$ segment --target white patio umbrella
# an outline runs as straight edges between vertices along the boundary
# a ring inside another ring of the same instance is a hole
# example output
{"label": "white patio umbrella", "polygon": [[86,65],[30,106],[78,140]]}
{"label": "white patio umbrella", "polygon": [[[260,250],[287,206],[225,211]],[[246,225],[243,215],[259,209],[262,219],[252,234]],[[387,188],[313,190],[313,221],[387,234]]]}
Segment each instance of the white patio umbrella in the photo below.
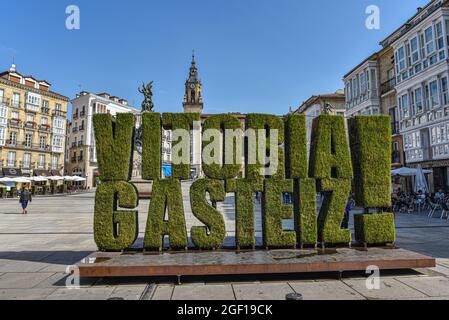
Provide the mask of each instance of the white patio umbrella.
{"label": "white patio umbrella", "polygon": [[74,180],[72,181],[78,182],[82,182],[86,181],[86,178],[80,177],[74,177]]}
{"label": "white patio umbrella", "polygon": [[414,191],[417,192],[421,191],[424,193],[428,193],[429,191],[429,189],[427,181],[425,176],[424,171],[421,166],[420,164],[417,169],[417,173],[415,179],[415,186]]}
{"label": "white patio umbrella", "polygon": [[23,177],[18,177],[14,178],[11,178],[11,182],[20,183],[31,183],[31,180],[27,178]]}
{"label": "white patio umbrella", "polygon": [[55,181],[59,181],[64,180],[64,178],[60,176],[52,176],[47,178],[49,178],[49,180]]}
{"label": "white patio umbrella", "polygon": [[[418,173],[418,169],[409,168],[405,167],[401,167],[403,168],[396,169],[391,171],[391,175],[394,176],[401,176],[405,177],[416,176]],[[425,174],[432,173],[432,171],[430,170],[425,170],[421,169],[424,175]]]}
{"label": "white patio umbrella", "polygon": [[38,176],[30,178],[30,180],[37,182],[45,182],[49,179],[47,177],[43,176]]}
{"label": "white patio umbrella", "polygon": [[0,182],[13,182],[11,178],[7,177],[2,177],[1,179],[0,177]]}
{"label": "white patio umbrella", "polygon": [[64,176],[63,179],[67,181],[74,181],[75,177],[71,176]]}

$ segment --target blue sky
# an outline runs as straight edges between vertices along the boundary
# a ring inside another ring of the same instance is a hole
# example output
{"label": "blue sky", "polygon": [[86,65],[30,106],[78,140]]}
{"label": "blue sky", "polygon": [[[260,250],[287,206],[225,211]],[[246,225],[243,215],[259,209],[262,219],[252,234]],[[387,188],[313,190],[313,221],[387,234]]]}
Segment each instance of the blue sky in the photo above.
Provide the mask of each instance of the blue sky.
{"label": "blue sky", "polygon": [[[417,7],[424,6],[429,0],[189,0],[70,0],[4,0],[0,6],[2,14],[0,21],[0,70],[7,70],[11,64],[13,54],[19,72],[52,82],[54,91],[73,98],[80,89],[93,92],[106,92],[125,98],[140,109],[141,97],[137,90],[142,81],[154,80],[154,101],[158,112],[182,112],[182,101],[192,50],[195,48],[200,75],[203,82],[203,93],[206,113],[239,112],[256,112],[285,114],[290,106],[295,107],[312,95],[332,92],[343,87],[342,76],[372,53],[380,48],[378,43],[415,13]],[[70,31],[65,28],[66,7],[71,4],[79,5],[81,13],[81,29]],[[381,30],[369,30],[365,27],[366,7],[373,4],[380,7]]]}

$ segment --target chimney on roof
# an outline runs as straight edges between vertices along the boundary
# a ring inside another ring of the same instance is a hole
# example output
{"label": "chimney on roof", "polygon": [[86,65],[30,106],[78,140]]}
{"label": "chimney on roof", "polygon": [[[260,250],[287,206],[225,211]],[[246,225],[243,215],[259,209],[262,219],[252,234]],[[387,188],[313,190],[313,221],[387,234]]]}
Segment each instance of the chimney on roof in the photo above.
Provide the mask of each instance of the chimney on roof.
{"label": "chimney on roof", "polygon": [[422,7],[418,7],[417,10],[418,13],[422,11],[424,9]]}

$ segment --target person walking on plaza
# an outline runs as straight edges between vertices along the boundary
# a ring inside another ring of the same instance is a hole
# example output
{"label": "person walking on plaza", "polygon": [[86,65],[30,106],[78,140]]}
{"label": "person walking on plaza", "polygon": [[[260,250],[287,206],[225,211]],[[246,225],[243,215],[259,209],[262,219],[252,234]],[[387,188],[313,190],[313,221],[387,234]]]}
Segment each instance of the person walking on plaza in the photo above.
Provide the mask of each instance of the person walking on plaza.
{"label": "person walking on plaza", "polygon": [[32,202],[32,198],[31,193],[27,188],[20,193],[19,203],[20,201],[23,210],[22,214],[27,214],[27,207],[29,202]]}

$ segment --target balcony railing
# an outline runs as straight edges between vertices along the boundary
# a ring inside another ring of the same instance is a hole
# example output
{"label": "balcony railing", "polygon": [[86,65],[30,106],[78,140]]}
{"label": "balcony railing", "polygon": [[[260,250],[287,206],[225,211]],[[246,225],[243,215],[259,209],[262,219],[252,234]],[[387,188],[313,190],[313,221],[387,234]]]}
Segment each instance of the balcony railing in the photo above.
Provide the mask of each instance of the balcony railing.
{"label": "balcony railing", "polygon": [[42,114],[46,114],[49,115],[50,111],[50,109],[45,107],[41,107],[41,112]]}
{"label": "balcony railing", "polygon": [[24,124],[24,128],[26,129],[35,130],[37,126],[37,124],[33,122],[27,122]]}
{"label": "balcony railing", "polygon": [[24,141],[19,142],[11,140],[7,140],[6,142],[6,146],[10,148],[13,148],[23,150],[31,150],[49,152],[51,151],[51,147],[49,145],[45,145],[30,143],[28,143]]}
{"label": "balcony railing", "polygon": [[72,142],[72,148],[73,148],[77,147],[77,143],[76,142]]}
{"label": "balcony railing", "polygon": [[11,119],[9,120],[9,124],[11,127],[15,127],[19,128],[21,124],[21,120],[15,119]]}
{"label": "balcony railing", "polygon": [[78,160],[79,162],[83,161],[83,156],[78,156]]}
{"label": "balcony railing", "polygon": [[72,163],[76,163],[77,162],[77,158],[78,157],[75,156],[71,157],[71,161]]}
{"label": "balcony railing", "polygon": [[78,144],[79,148],[80,147],[84,145],[84,141],[79,141]]}
{"label": "balcony railing", "polygon": [[67,113],[63,111],[59,110],[55,110],[52,112],[52,116],[61,117],[66,117]]}
{"label": "balcony railing", "polygon": [[30,103],[26,103],[26,110],[30,112],[37,113],[41,110],[40,109],[39,105],[32,104]]}
{"label": "balcony railing", "polygon": [[79,131],[84,131],[85,129],[85,127],[84,126],[80,126],[79,129]]}
{"label": "balcony railing", "polygon": [[79,117],[78,113],[74,113],[72,117],[73,120],[77,120]]}
{"label": "balcony railing", "polygon": [[80,113],[80,117],[84,117],[86,115],[86,111],[81,111]]}
{"label": "balcony railing", "polygon": [[49,132],[50,130],[50,126],[48,125],[40,125],[39,127],[39,131],[45,132]]}
{"label": "balcony railing", "polygon": [[77,133],[78,132],[78,128],[76,127],[75,126],[72,130],[73,133]]}
{"label": "balcony railing", "polygon": [[381,94],[384,94],[389,92],[394,89],[394,88],[396,84],[396,78],[393,78],[381,84]]}
{"label": "balcony railing", "polygon": [[21,161],[20,164],[20,168],[25,169],[33,169],[35,167],[35,163],[32,163],[28,161],[27,162]]}
{"label": "balcony railing", "polygon": [[9,168],[16,168],[17,162],[16,160],[8,160],[10,159],[6,160],[6,167]]}

